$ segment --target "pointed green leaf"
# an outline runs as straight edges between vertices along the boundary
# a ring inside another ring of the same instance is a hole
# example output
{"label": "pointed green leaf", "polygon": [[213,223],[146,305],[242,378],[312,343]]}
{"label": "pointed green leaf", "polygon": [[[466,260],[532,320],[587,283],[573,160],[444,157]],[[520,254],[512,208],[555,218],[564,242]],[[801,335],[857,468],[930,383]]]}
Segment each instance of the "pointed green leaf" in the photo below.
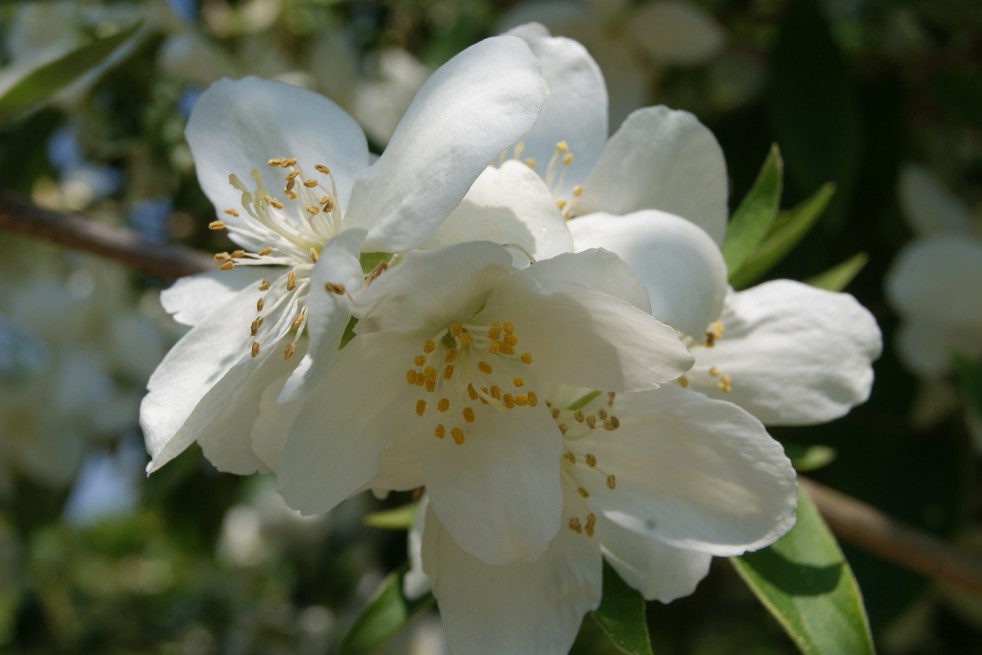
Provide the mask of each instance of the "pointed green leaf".
{"label": "pointed green leaf", "polygon": [[638,591],[630,587],[605,560],[603,566],[603,592],[600,606],[593,613],[594,619],[619,650],[630,655],[652,655],[650,639],[645,612],[645,600]]}
{"label": "pointed green leaf", "polygon": [[363,522],[366,526],[376,528],[396,530],[408,530],[412,523],[419,504],[414,502],[398,507],[369,514],[364,517]]}
{"label": "pointed green leaf", "polygon": [[795,469],[800,472],[817,470],[826,466],[836,459],[838,453],[835,449],[825,445],[804,445],[792,443],[784,443],[785,450]]}
{"label": "pointed green leaf", "polygon": [[398,570],[391,573],[383,580],[372,599],[364,607],[340,645],[338,655],[369,655],[376,652],[414,617],[434,601],[431,593],[414,600],[407,599],[403,594],[403,580],[409,565],[404,563]]}
{"label": "pointed green leaf", "polygon": [[820,274],[805,281],[812,286],[831,291],[842,291],[847,287],[866,264],[869,258],[867,254],[862,252]]}
{"label": "pointed green leaf", "polygon": [[730,277],[730,284],[735,288],[740,289],[748,287],[762,276],[775,265],[799,243],[813,226],[826,208],[835,190],[835,185],[828,183],[823,186],[811,197],[788,211],[779,214],[770,234],[744,263],[738,272]]}
{"label": "pointed green leaf", "polygon": [[850,567],[811,499],[804,491],[799,490],[796,526],[792,530],[768,548],[731,559],[737,571],[765,607],[770,611],[802,653],[806,655],[873,655],[874,649],[861,594]]}
{"label": "pointed green leaf", "polygon": [[773,144],[769,154],[755,182],[734,213],[728,225],[722,248],[725,261],[731,277],[751,255],[768,233],[777,214],[782,190],[783,174],[783,162],[777,144]]}
{"label": "pointed green leaf", "polygon": [[31,70],[0,95],[0,124],[4,123],[13,116],[46,100],[68,85],[106,60],[117,48],[137,31],[142,24],[138,23],[113,35],[87,44],[75,49],[56,59]]}

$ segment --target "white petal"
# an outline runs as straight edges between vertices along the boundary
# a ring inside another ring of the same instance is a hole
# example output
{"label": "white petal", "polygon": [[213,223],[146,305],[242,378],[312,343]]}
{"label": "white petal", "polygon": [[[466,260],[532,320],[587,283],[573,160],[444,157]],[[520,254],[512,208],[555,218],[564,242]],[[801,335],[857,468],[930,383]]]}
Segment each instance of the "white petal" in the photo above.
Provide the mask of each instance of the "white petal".
{"label": "white petal", "polygon": [[[200,184],[224,221],[233,220],[220,213],[227,208],[241,208],[241,193],[229,185],[229,175],[234,174],[243,180],[249,180],[250,172],[256,168],[266,179],[279,178],[281,169],[271,169],[266,165],[269,158],[294,157],[305,172],[313,172],[315,164],[322,163],[330,168],[336,182],[341,207],[345,207],[355,176],[368,165],[368,151],[364,135],[354,119],[328,99],[308,90],[279,82],[248,77],[236,81],[225,79],[218,81],[203,93],[193,109],[185,132],[194,158]],[[275,183],[266,185],[275,189]]]}
{"label": "white petal", "polygon": [[421,443],[424,475],[432,509],[457,543],[477,558],[492,565],[531,560],[540,556],[559,529],[562,507],[558,462],[562,454],[562,438],[548,410],[543,404],[537,407],[515,407],[511,411],[478,405],[475,409],[478,418],[472,423],[461,422],[467,439],[459,446],[449,436],[439,439],[434,436],[424,437]]}
{"label": "white petal", "polygon": [[259,413],[251,425],[250,438],[253,452],[260,461],[265,469],[275,473],[278,469],[280,457],[285,446],[289,430],[303,404],[299,402],[277,403],[280,392],[290,375],[284,375],[266,387],[259,399]]}
{"label": "white petal", "polygon": [[902,315],[926,320],[956,328],[982,330],[982,295],[978,291],[979,280],[982,280],[982,242],[958,235],[938,235],[919,239],[904,249],[895,261],[887,277],[886,289],[889,299]]}
{"label": "white petal", "polygon": [[966,205],[940,184],[936,178],[926,169],[921,166],[907,163],[900,172],[898,189],[901,208],[908,224],[917,233],[923,235],[951,232],[965,232],[971,224],[971,216]]}
{"label": "white petal", "polygon": [[725,42],[725,34],[721,26],[707,13],[692,3],[678,0],[660,0],[642,5],[631,16],[627,26],[636,43],[654,60],[683,65],[697,65],[710,59],[720,52]]}
{"label": "white petal", "polygon": [[796,491],[794,471],[781,446],[768,435],[762,424],[737,406],[670,386],[651,392],[618,395],[612,411],[621,423],[615,431],[598,430],[577,441],[577,448],[593,454],[604,472],[616,476],[616,488],[608,489],[602,476],[587,477],[592,471],[582,473],[581,482],[591,493],[589,503],[619,525],[676,547],[725,556],[756,549],[772,542],[793,526]]}
{"label": "white petal", "polygon": [[728,287],[726,266],[719,249],[706,232],[686,220],[661,211],[647,210],[621,216],[599,213],[578,217],[569,223],[577,251],[595,247],[605,248],[617,254],[628,263],[640,279],[646,284],[654,317],[687,334],[698,335],[720,314]]}
{"label": "white petal", "polygon": [[179,323],[192,326],[198,324],[219,307],[232,300],[238,292],[253,284],[258,284],[266,272],[260,267],[240,266],[230,270],[214,270],[182,278],[160,294],[161,305]]}
{"label": "white petal", "polygon": [[[298,367],[283,388],[280,402],[287,402],[300,399],[306,389],[313,385],[313,381],[323,376],[335,358],[342,337],[351,317],[349,294],[358,293],[363,283],[363,275],[359,260],[360,248],[366,232],[360,229],[348,229],[331,239],[323,249],[311,273],[310,288],[307,298],[306,328],[310,353],[305,357],[303,366]],[[325,290],[326,283],[340,286],[348,292],[339,294]]]}
{"label": "white petal", "polygon": [[545,291],[552,291],[567,283],[582,285],[613,296],[631,304],[645,312],[650,312],[651,307],[647,289],[631,268],[616,253],[600,248],[595,248],[577,253],[568,253],[538,262],[528,268],[523,274],[537,281]]}
{"label": "white petal", "polygon": [[896,346],[898,354],[905,365],[917,374],[931,378],[941,377],[949,371],[953,356],[958,354],[964,357],[975,358],[982,353],[982,334],[976,329],[958,329],[936,323],[929,320],[913,319],[901,325],[896,335]]}
{"label": "white petal", "polygon": [[572,237],[551,193],[539,177],[524,164],[508,160],[501,168],[488,167],[476,181],[460,204],[419,248],[433,249],[458,243],[483,240],[509,246],[515,265],[521,267],[528,266],[529,258],[542,259],[572,250]]}
{"label": "white petal", "polygon": [[390,443],[411,437],[414,397],[410,395],[405,379],[406,362],[411,362],[423,338],[413,334],[379,333],[356,337],[340,353],[328,373],[308,395],[291,428],[277,468],[277,488],[290,506],[306,514],[326,512],[357,491],[365,487],[378,471],[380,454]]}
{"label": "white petal", "polygon": [[458,546],[440,524],[432,509],[427,517],[423,543],[423,566],[432,581],[434,594],[438,601],[450,651],[458,655],[483,655],[489,653],[534,653],[538,655],[562,655],[568,652],[577,634],[583,615],[599,606],[602,589],[602,569],[600,552],[596,542],[562,529],[545,554],[535,562],[494,566],[483,563]]}
{"label": "white petal", "polygon": [[727,202],[728,186],[725,161],[720,147],[712,133],[690,113],[659,106],[639,110],[630,115],[618,131],[612,136],[592,173],[584,184],[584,189],[577,212],[581,215],[601,211],[613,214],[625,214],[644,209],[658,209],[689,220],[706,230],[718,245],[722,242],[728,215]]}
{"label": "white petal", "polygon": [[672,329],[657,321],[648,314],[619,299],[583,286],[568,283],[544,293],[537,283],[522,274],[515,274],[502,281],[488,300],[486,307],[474,320],[490,324],[493,320],[513,322],[518,340],[517,349],[531,354],[537,377],[553,381],[602,390],[635,390],[655,387],[676,377],[689,368],[692,358]]}
{"label": "white petal", "polygon": [[184,433],[179,440],[175,439],[182,426],[205,395],[226,373],[236,362],[249,357],[249,325],[255,316],[256,290],[247,288],[239,293],[229,302],[219,307],[184,336],[168,353],[149,379],[147,396],[142,400],[140,419],[148,450],[153,458],[147,472],[153,472],[185,449],[194,440],[194,435]]}
{"label": "white petal", "polygon": [[407,554],[410,567],[403,579],[403,594],[410,599],[416,599],[431,591],[430,581],[423,569],[422,543],[426,524],[425,518],[428,513],[429,504],[428,497],[424,494],[420,499],[411,525],[407,535]]}
{"label": "white petal", "polygon": [[787,280],[777,280],[728,296],[721,320],[726,330],[713,348],[696,348],[696,362],[689,376],[694,380],[714,366],[731,377],[731,391],[724,393],[714,384],[698,387],[704,393],[736,403],[768,425],[799,425],[826,422],[842,415],[868,398],[873,379],[871,363],[881,353],[881,335],[874,318],[850,295],[825,291]]}
{"label": "white petal", "polygon": [[512,258],[504,248],[489,242],[469,242],[429,251],[410,251],[397,266],[378,277],[356,300],[353,312],[361,320],[356,329],[360,335],[377,329],[395,329],[446,328],[450,323],[472,317],[485,302],[487,295],[501,276],[506,275],[511,268]]}
{"label": "white petal", "polygon": [[365,227],[369,232],[366,249],[370,251],[401,251],[419,244],[457,205],[489,162],[528,131],[534,123],[547,93],[547,86],[538,72],[538,62],[523,41],[515,37],[493,37],[470,47],[435,72],[420,90],[397,129],[382,156],[357,179],[346,215],[347,225]]}
{"label": "white petal", "polygon": [[508,32],[526,41],[540,61],[542,74],[549,85],[549,95],[532,130],[522,138],[524,148],[520,159],[531,157],[536,161],[535,169],[541,174],[545,174],[549,162],[556,152],[557,143],[566,142],[573,157],[571,164],[566,166],[562,185],[557,184],[553,190],[557,197],[571,199],[573,186],[584,182],[606,144],[608,131],[607,96],[604,80],[599,67],[582,45],[571,39],[551,36],[546,28],[538,24],[528,24]]}
{"label": "white petal", "polygon": [[607,519],[601,514],[598,518],[597,534],[602,535],[603,552],[607,560],[628,584],[642,593],[646,599],[666,603],[693,593],[698,583],[707,575],[712,558],[710,554],[672,547],[645,535],[626,529]]}
{"label": "white petal", "polygon": [[[425,486],[422,452],[420,438],[415,438],[398,442],[384,449],[381,454],[379,470],[375,477],[371,480],[370,487],[377,496],[381,496],[391,491],[406,491],[416,489]],[[428,434],[421,438],[428,438]]]}

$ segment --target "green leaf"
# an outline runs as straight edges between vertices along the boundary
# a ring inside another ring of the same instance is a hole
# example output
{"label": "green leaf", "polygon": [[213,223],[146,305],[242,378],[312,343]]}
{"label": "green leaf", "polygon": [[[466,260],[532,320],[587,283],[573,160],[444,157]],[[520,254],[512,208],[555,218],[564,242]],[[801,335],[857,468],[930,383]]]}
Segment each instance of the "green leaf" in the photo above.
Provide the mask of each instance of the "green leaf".
{"label": "green leaf", "polygon": [[734,213],[728,225],[722,248],[728,271],[733,275],[752,254],[768,233],[777,214],[782,190],[783,174],[783,162],[777,144],[773,144],[769,153],[754,184]]}
{"label": "green leaf", "polygon": [[785,443],[784,446],[786,453],[791,460],[795,469],[800,472],[813,471],[828,465],[837,458],[837,451],[833,448],[823,445],[804,445],[792,443]]}
{"label": "green leaf", "polygon": [[366,276],[371,273],[380,265],[384,263],[388,263],[392,256],[390,253],[382,252],[372,252],[370,253],[362,253],[360,257],[360,264],[363,272]]}
{"label": "green leaf", "polygon": [[799,243],[814,225],[828,205],[831,198],[835,191],[835,185],[827,182],[813,196],[786,212],[780,213],[771,232],[752,255],[746,260],[738,272],[730,277],[730,283],[734,288],[741,289],[751,285],[768,271]]}
{"label": "green leaf", "polygon": [[639,592],[627,585],[611,565],[604,561],[603,568],[603,590],[601,604],[593,613],[594,619],[619,650],[630,655],[653,655],[645,612],[645,600]]}
{"label": "green leaf", "polygon": [[831,291],[842,291],[847,287],[866,264],[869,258],[867,254],[860,252],[847,260],[818,275],[805,281],[812,286]]}
{"label": "green leaf", "polygon": [[852,572],[837,543],[825,524],[813,502],[804,491],[799,490],[796,526],[792,530],[768,548],[731,559],[737,571],[757,597],[782,626],[801,652],[807,655],[873,655],[874,649],[861,594]]}
{"label": "green leaf", "polygon": [[364,607],[340,645],[338,655],[368,655],[376,652],[414,617],[433,602],[433,597],[430,593],[416,600],[407,599],[402,592],[403,580],[409,565],[404,563],[398,570],[391,573],[383,580],[372,599]]}
{"label": "green leaf", "polygon": [[804,192],[828,181],[835,182],[841,192],[831,213],[839,216],[852,194],[860,168],[863,133],[859,98],[844,59],[834,39],[826,17],[817,0],[796,0],[787,5],[771,60],[772,68],[767,98],[774,136],[782,148],[788,179],[799,191]]}
{"label": "green leaf", "polygon": [[138,23],[111,36],[86,44],[50,62],[36,68],[27,73],[0,95],[0,125],[6,122],[15,115],[29,109],[46,100],[106,60],[117,48],[137,31],[142,23]]}
{"label": "green leaf", "polygon": [[372,513],[364,517],[363,522],[366,526],[376,528],[396,530],[406,530],[411,526],[419,504],[414,502],[396,508]]}

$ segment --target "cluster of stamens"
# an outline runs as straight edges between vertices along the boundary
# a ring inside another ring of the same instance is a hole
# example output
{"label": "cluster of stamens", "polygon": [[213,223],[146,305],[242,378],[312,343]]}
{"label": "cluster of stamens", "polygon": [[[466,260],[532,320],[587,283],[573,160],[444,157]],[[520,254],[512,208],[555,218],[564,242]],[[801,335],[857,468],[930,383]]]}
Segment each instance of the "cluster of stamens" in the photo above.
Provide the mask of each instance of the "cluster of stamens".
{"label": "cluster of stamens", "polygon": [[288,267],[286,274],[263,280],[258,285],[259,297],[256,304],[256,318],[249,324],[251,338],[250,355],[257,358],[267,341],[277,340],[290,331],[295,336],[284,348],[283,355],[287,360],[293,357],[306,320],[306,297],[309,290],[310,273],[324,245],[342,229],[342,216],[335,181],[328,167],[322,164],[314,164],[315,171],[327,177],[327,182],[306,175],[294,157],[278,157],[267,160],[268,167],[287,170],[283,177],[282,199],[275,198],[264,186],[261,174],[255,169],[250,173],[256,188],[251,189],[235,174],[229,176],[229,183],[242,194],[241,208],[228,208],[223,211],[229,219],[212,221],[208,227],[214,231],[226,230],[246,242],[265,243],[256,253],[242,249],[216,253],[215,260],[223,271],[242,265],[256,265]]}
{"label": "cluster of stamens", "polygon": [[[698,347],[712,348],[724,333],[724,324],[718,320],[712,323],[701,340],[697,341],[688,336],[682,335],[683,342],[691,349]],[[715,380],[715,385],[721,392],[728,393],[732,391],[732,377],[727,373],[723,372],[716,366],[712,366],[705,372]],[[677,378],[677,383],[684,388],[689,387],[690,381],[688,376],[684,375]]]}
{"label": "cluster of stamens", "polygon": [[491,408],[500,411],[537,406],[538,398],[535,392],[527,389],[524,377],[515,373],[517,369],[532,364],[531,353],[517,351],[518,338],[513,323],[495,321],[489,326],[482,326],[454,323],[433,337],[425,340],[421,351],[413,357],[412,367],[406,371],[406,383],[419,389],[423,396],[414,401],[413,412],[421,418],[435,411],[436,421],[433,436],[443,440],[448,434],[457,446],[464,444],[468,427],[479,419],[480,412]]}
{"label": "cluster of stamens", "polygon": [[[552,416],[564,437],[564,452],[561,459],[564,482],[576,495],[567,494],[567,505],[571,515],[568,522],[568,528],[578,534],[584,534],[588,537],[594,536],[597,517],[586,501],[599,490],[610,492],[617,488],[616,475],[602,466],[594,453],[584,452],[578,441],[600,429],[614,433],[620,426],[620,420],[612,413],[616,394],[610,391],[600,403],[594,398],[582,408],[572,409],[561,409],[548,403]],[[593,484],[594,492],[589,491],[583,483],[584,476],[598,476],[603,479],[603,485]],[[592,412],[586,409],[592,407],[597,407]]]}
{"label": "cluster of stamens", "polygon": [[[576,200],[582,195],[583,189],[582,185],[575,185],[571,191],[572,198],[564,198],[560,196],[562,192],[568,167],[575,159],[566,141],[562,140],[556,143],[553,154],[548,163],[545,172],[540,175],[556,200],[556,204],[565,219],[569,220],[574,217]],[[525,150],[525,145],[523,141],[519,141],[511,150],[512,154],[511,159],[522,162],[534,171],[538,162],[532,157],[522,157]],[[507,148],[499,157],[499,166],[509,157]]]}

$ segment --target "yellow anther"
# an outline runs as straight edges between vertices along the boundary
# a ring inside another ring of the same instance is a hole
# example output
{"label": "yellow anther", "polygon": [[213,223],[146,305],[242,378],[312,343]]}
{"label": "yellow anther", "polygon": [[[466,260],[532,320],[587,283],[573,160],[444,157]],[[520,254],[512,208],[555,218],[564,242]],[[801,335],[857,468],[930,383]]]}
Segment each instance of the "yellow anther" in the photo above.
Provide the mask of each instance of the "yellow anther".
{"label": "yellow anther", "polygon": [[569,521],[569,529],[578,534],[582,533],[582,527],[581,523],[577,517],[571,517]]}
{"label": "yellow anther", "polygon": [[619,419],[615,416],[610,416],[603,424],[604,429],[608,431],[612,431],[618,429],[620,425]]}
{"label": "yellow anther", "polygon": [[328,167],[322,164],[318,163],[313,166],[317,171],[324,174],[329,175],[331,171]]}
{"label": "yellow anther", "polygon": [[416,381],[418,375],[417,371],[413,369],[409,369],[406,373],[406,380],[408,384],[414,385]]}
{"label": "yellow anther", "polygon": [[502,322],[502,328],[506,334],[510,335],[514,333],[515,329],[514,324],[509,321]]}
{"label": "yellow anther", "polygon": [[607,419],[608,415],[608,414],[605,408],[601,407],[597,412],[597,415],[599,419],[603,420]]}
{"label": "yellow anther", "polygon": [[310,258],[313,263],[317,263],[318,259],[319,259],[319,255],[316,249],[312,247],[311,246],[309,253]]}
{"label": "yellow anther", "polygon": [[572,154],[573,153],[568,153],[563,156],[562,162],[565,166],[571,164],[574,158]]}
{"label": "yellow anther", "polygon": [[466,407],[462,410],[462,414],[466,422],[471,423],[475,422],[475,413],[472,407]]}
{"label": "yellow anther", "polygon": [[284,204],[280,201],[274,198],[269,198],[269,204],[277,209],[282,209],[284,208]]}
{"label": "yellow anther", "polygon": [[450,364],[445,366],[443,373],[443,379],[449,381],[453,376],[454,370],[454,366]]}
{"label": "yellow anther", "polygon": [[720,390],[726,393],[730,392],[732,389],[732,383],[730,375],[723,373],[720,377],[718,384]]}
{"label": "yellow anther", "polygon": [[455,361],[457,354],[456,348],[452,348],[447,350],[444,357],[444,363],[451,363]]}
{"label": "yellow anther", "polygon": [[512,382],[514,387],[520,387],[524,386],[525,382],[523,378],[521,376],[517,376],[515,377],[514,377]]}
{"label": "yellow anther", "polygon": [[503,342],[511,346],[517,345],[518,339],[514,334],[506,334],[503,339]]}
{"label": "yellow anther", "polygon": [[261,312],[263,310],[264,306],[264,298],[260,297],[257,301],[256,308],[257,306],[257,312]]}
{"label": "yellow anther", "polygon": [[318,184],[317,180],[313,179],[307,179],[303,181],[303,185],[308,188],[312,188],[317,186]]}
{"label": "yellow anther", "polygon": [[558,426],[561,433],[561,434],[565,435],[566,434],[568,430],[568,426],[562,423],[561,422]]}
{"label": "yellow anther", "polygon": [[225,229],[225,223],[221,220],[215,220],[208,224],[208,230],[219,231]]}
{"label": "yellow anther", "polygon": [[428,392],[433,392],[435,391],[435,387],[436,385],[434,380],[426,380],[425,383],[425,387]]}
{"label": "yellow anther", "polygon": [[235,217],[239,217],[239,213],[236,209],[232,208],[224,209],[224,213],[231,216]]}
{"label": "yellow anther", "polygon": [[233,268],[235,263],[231,261],[227,261],[221,264],[220,263],[219,269],[224,270],[229,270]]}
{"label": "yellow anther", "polygon": [[495,340],[499,339],[501,335],[501,325],[498,321],[494,321],[489,327],[487,333],[488,338]]}
{"label": "yellow anther", "polygon": [[487,374],[491,374],[493,370],[490,364],[482,360],[477,363],[478,368],[482,373]]}
{"label": "yellow anther", "polygon": [[594,415],[589,415],[585,417],[585,422],[590,429],[595,429],[597,417]]}
{"label": "yellow anther", "polygon": [[253,342],[251,346],[251,355],[253,358],[257,357],[260,351],[260,346],[259,342]]}
{"label": "yellow anther", "polygon": [[570,451],[565,451],[563,457],[572,464],[576,464],[576,458],[574,453]]}
{"label": "yellow anther", "polygon": [[290,171],[285,177],[286,180],[293,180],[298,176],[300,172],[298,168],[294,170]]}
{"label": "yellow anther", "polygon": [[506,408],[510,409],[514,407],[516,404],[514,397],[511,394],[507,393],[502,396],[502,402]]}
{"label": "yellow anther", "polygon": [[596,515],[590,512],[587,516],[586,523],[584,527],[584,530],[588,537],[594,536],[596,521]]}
{"label": "yellow anther", "polygon": [[295,187],[295,179],[287,179],[284,189],[284,193],[286,193],[291,199],[295,199],[297,194],[293,190]]}
{"label": "yellow anther", "polygon": [[608,396],[607,403],[608,407],[612,407],[614,403],[616,397],[616,393],[614,392],[608,392]]}
{"label": "yellow anther", "polygon": [[504,342],[498,342],[498,351],[503,354],[511,355],[514,354],[514,348],[511,344]]}
{"label": "yellow anther", "polygon": [[296,275],[295,271],[290,270],[287,275],[286,288],[289,291],[293,291],[296,287]]}
{"label": "yellow anther", "polygon": [[583,191],[583,187],[580,185],[575,185],[572,190],[572,194],[574,197],[578,197],[582,195]]}
{"label": "yellow anther", "polygon": [[252,321],[250,325],[250,332],[251,336],[256,336],[257,333],[261,324],[260,317]]}
{"label": "yellow anther", "polygon": [[501,400],[501,395],[500,388],[496,385],[491,385],[488,394],[493,398],[497,400]]}
{"label": "yellow anther", "polygon": [[460,343],[461,347],[465,348],[470,346],[472,341],[471,335],[465,331],[460,337]]}
{"label": "yellow anther", "polygon": [[294,343],[290,343],[285,347],[284,352],[284,358],[287,360],[291,359],[294,354],[296,349],[296,345]]}
{"label": "yellow anther", "polygon": [[450,334],[455,338],[460,336],[463,332],[463,326],[459,323],[452,323],[449,329]]}
{"label": "yellow anther", "polygon": [[425,356],[421,354],[417,354],[416,356],[415,354],[413,361],[416,366],[423,366],[425,363]]}
{"label": "yellow anther", "polygon": [[327,292],[337,295],[342,295],[346,294],[346,288],[343,283],[333,282],[325,282],[324,287]]}
{"label": "yellow anther", "polygon": [[687,388],[689,386],[689,382],[688,379],[684,374],[677,379],[678,384],[683,388]]}
{"label": "yellow anther", "polygon": [[563,210],[565,209],[567,205],[567,201],[564,199],[556,199],[555,203],[558,209]]}
{"label": "yellow anther", "polygon": [[430,353],[434,351],[436,347],[436,342],[431,339],[427,339],[424,343],[423,349],[426,354]]}
{"label": "yellow anther", "polygon": [[589,498],[590,495],[588,491],[583,487],[578,487],[576,491],[583,498]]}
{"label": "yellow anther", "polygon": [[297,314],[291,324],[291,328],[295,330],[299,328],[302,324],[305,318],[303,314]]}
{"label": "yellow anther", "polygon": [[520,406],[525,406],[529,405],[529,399],[528,394],[519,394],[514,397],[515,405]]}
{"label": "yellow anther", "polygon": [[528,365],[532,363],[532,358],[531,354],[527,352],[523,352],[520,357],[521,361],[525,364]]}
{"label": "yellow anther", "polygon": [[708,372],[710,376],[717,377],[720,375],[720,371],[718,367],[716,366],[712,366],[709,370]]}
{"label": "yellow anther", "polygon": [[473,385],[469,383],[466,390],[468,397],[472,400],[476,400],[480,397]]}
{"label": "yellow anther", "polygon": [[228,261],[231,257],[228,252],[219,252],[214,255],[213,259],[216,261]]}
{"label": "yellow anther", "polygon": [[323,198],[320,204],[324,207],[323,208],[324,213],[331,213],[335,207],[334,202],[330,197],[326,197],[326,200]]}
{"label": "yellow anther", "polygon": [[282,158],[270,158],[267,162],[269,166],[273,167],[282,166],[284,159]]}
{"label": "yellow anther", "polygon": [[258,254],[261,256],[267,256],[273,252],[273,248],[269,246],[265,246],[260,250]]}
{"label": "yellow anther", "polygon": [[567,152],[569,148],[567,142],[563,140],[557,142],[555,149],[557,153],[562,153]]}
{"label": "yellow anther", "polygon": [[305,206],[305,210],[313,216],[317,215],[321,210],[321,208],[313,204],[309,204]]}
{"label": "yellow anther", "polygon": [[595,455],[591,454],[587,454],[585,457],[585,461],[589,467],[594,468],[597,463],[597,459]]}
{"label": "yellow anther", "polygon": [[434,436],[438,438],[443,439],[446,433],[445,428],[443,424],[437,424],[434,431]]}
{"label": "yellow anther", "polygon": [[527,157],[529,158],[525,158],[524,163],[530,168],[534,168],[536,164],[536,160],[531,157]]}
{"label": "yellow anther", "polygon": [[459,427],[455,427],[451,429],[451,435],[456,445],[462,445],[465,440],[465,434],[463,430]]}
{"label": "yellow anther", "polygon": [[496,341],[491,341],[488,347],[488,352],[492,354],[496,354],[500,352],[500,343]]}
{"label": "yellow anther", "polygon": [[443,397],[438,400],[437,409],[440,412],[444,412],[448,411],[450,404],[449,398]]}
{"label": "yellow anther", "polygon": [[574,414],[574,418],[577,422],[582,423],[584,422],[585,416],[584,412],[580,409],[577,409]]}
{"label": "yellow anther", "polygon": [[606,484],[608,488],[612,490],[616,488],[616,478],[614,474],[609,474],[606,478]]}
{"label": "yellow anther", "polygon": [[240,249],[233,251],[230,255],[230,257],[234,259],[238,259],[244,257],[245,253],[245,251]]}
{"label": "yellow anther", "polygon": [[426,380],[436,380],[436,369],[432,366],[426,366],[423,370],[423,375]]}
{"label": "yellow anther", "polygon": [[415,411],[418,416],[423,416],[426,408],[426,402],[423,398],[416,401],[415,407]]}
{"label": "yellow anther", "polygon": [[552,407],[550,411],[551,415],[554,420],[558,418],[561,412],[558,408]]}

